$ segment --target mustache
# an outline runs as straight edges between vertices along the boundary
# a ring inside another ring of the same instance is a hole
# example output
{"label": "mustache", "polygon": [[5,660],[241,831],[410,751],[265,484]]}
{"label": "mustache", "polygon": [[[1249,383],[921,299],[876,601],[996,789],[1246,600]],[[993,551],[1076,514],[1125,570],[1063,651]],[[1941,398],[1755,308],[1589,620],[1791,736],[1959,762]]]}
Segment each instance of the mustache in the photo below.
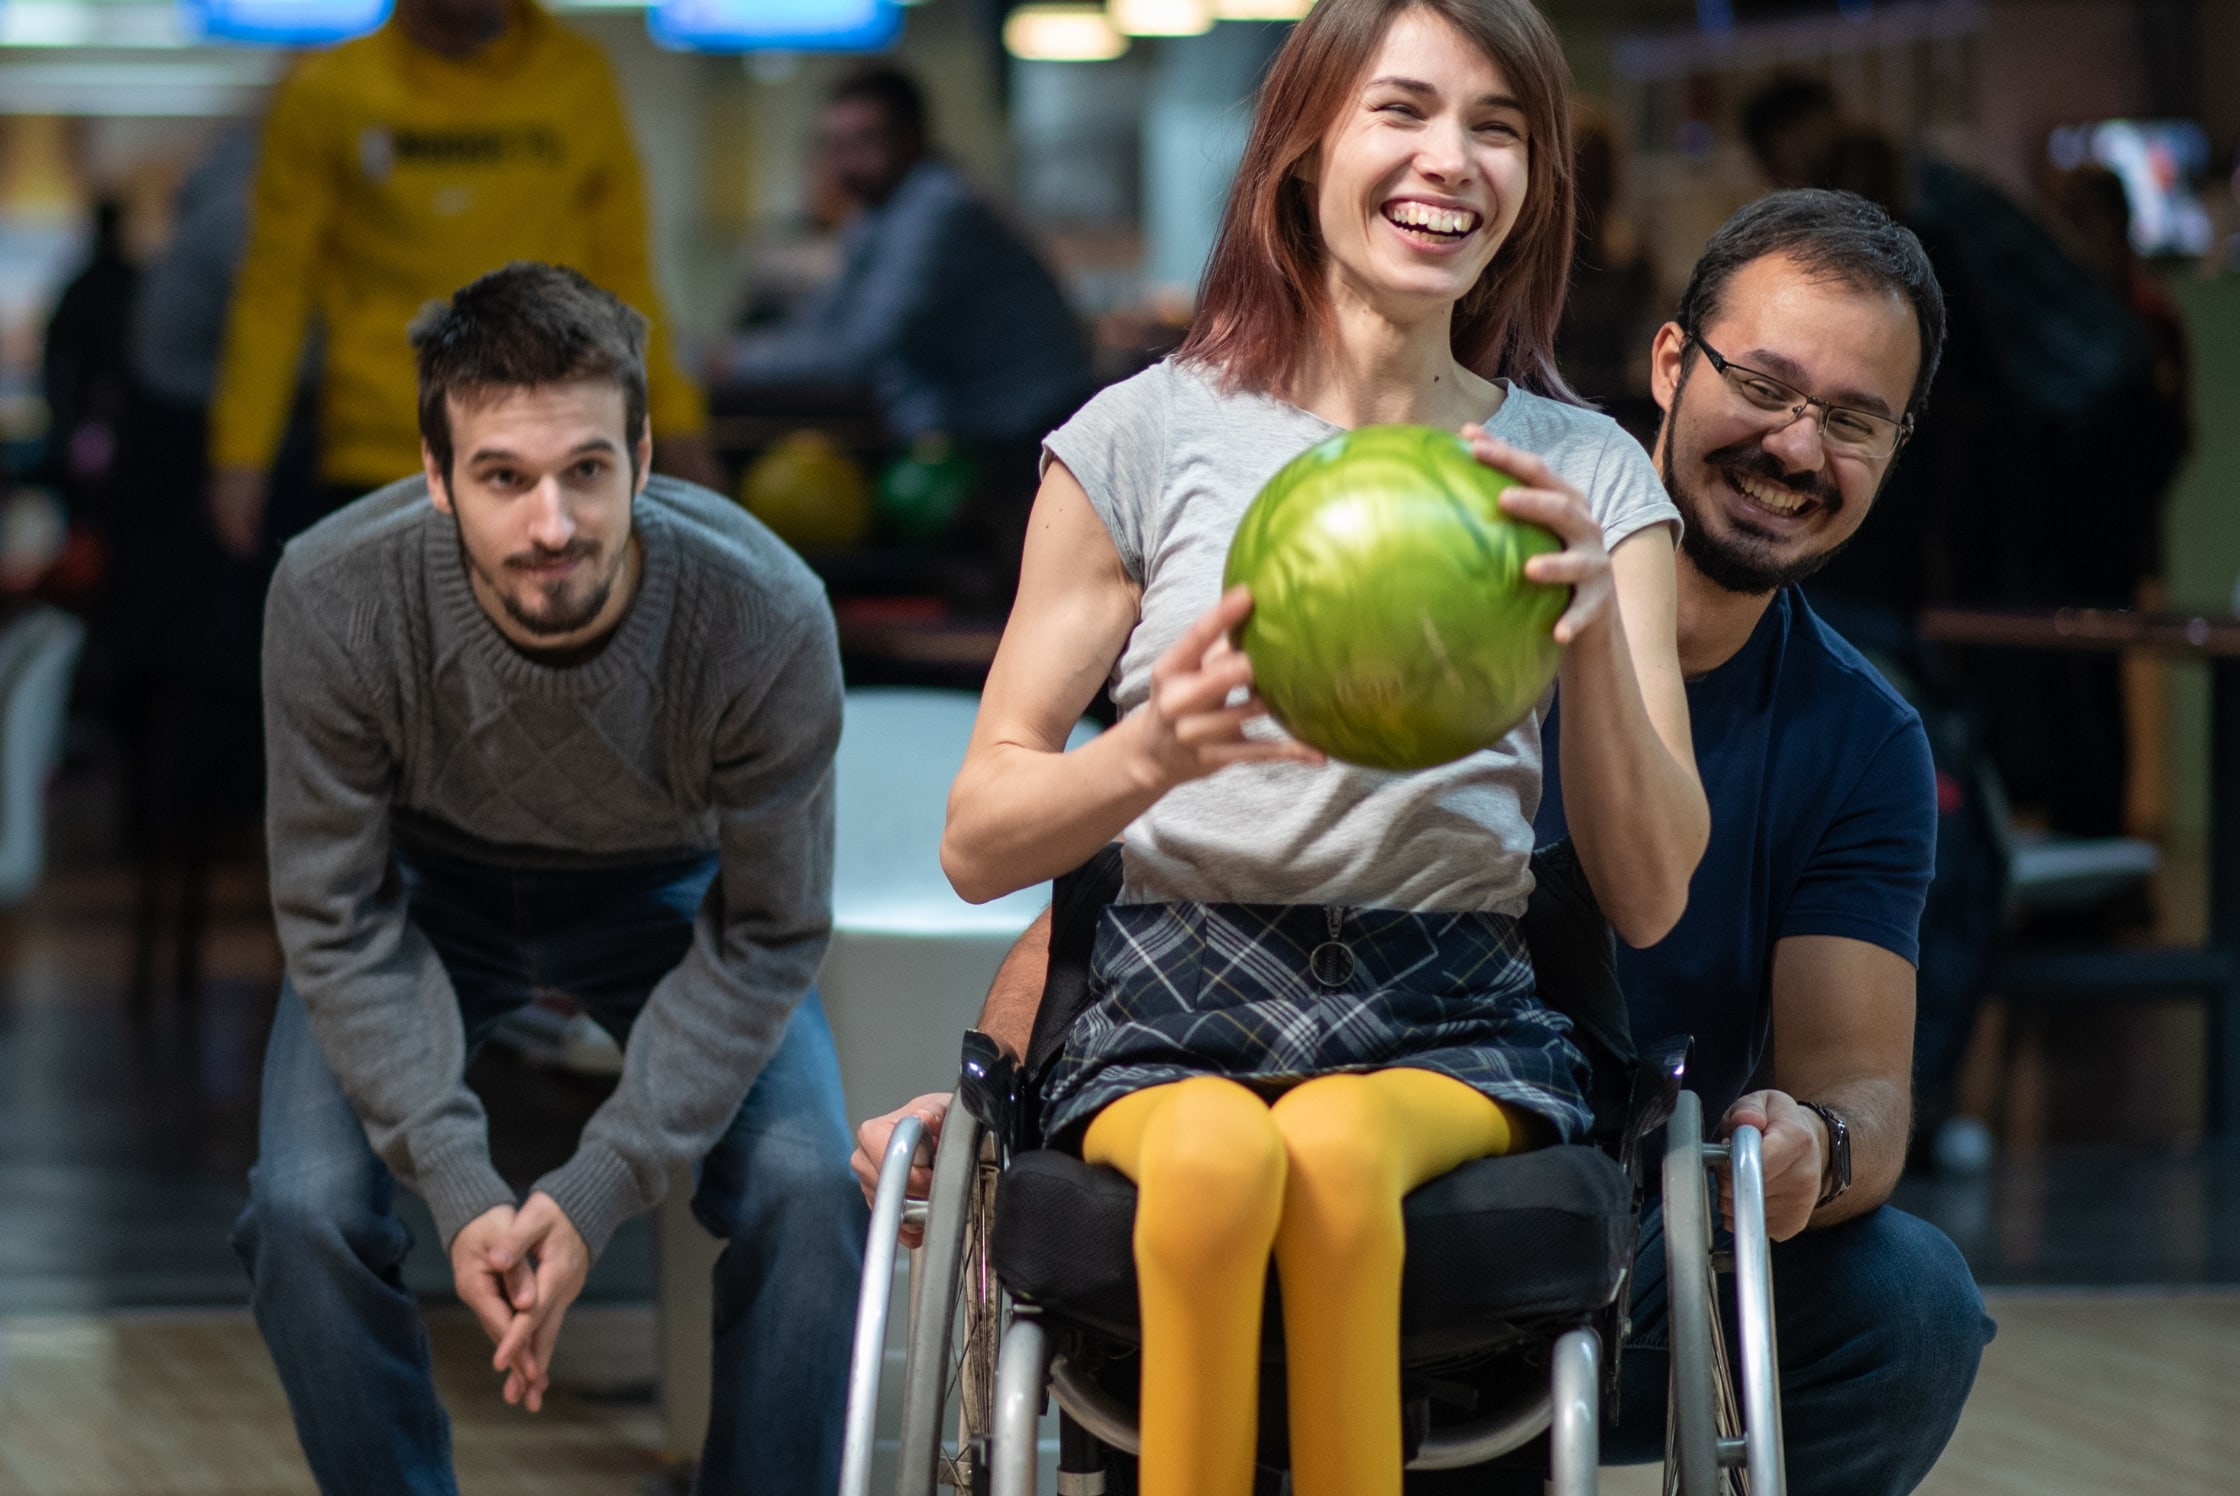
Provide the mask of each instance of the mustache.
{"label": "mustache", "polygon": [[541,567],[594,558],[601,549],[596,542],[579,539],[557,549],[535,546],[506,558],[504,564],[509,567]]}
{"label": "mustache", "polygon": [[1823,473],[1792,473],[1776,458],[1763,448],[1761,438],[1750,438],[1716,450],[1706,455],[1705,462],[1710,466],[1730,469],[1783,486],[1809,497],[1830,513],[1838,512],[1845,503],[1840,489]]}

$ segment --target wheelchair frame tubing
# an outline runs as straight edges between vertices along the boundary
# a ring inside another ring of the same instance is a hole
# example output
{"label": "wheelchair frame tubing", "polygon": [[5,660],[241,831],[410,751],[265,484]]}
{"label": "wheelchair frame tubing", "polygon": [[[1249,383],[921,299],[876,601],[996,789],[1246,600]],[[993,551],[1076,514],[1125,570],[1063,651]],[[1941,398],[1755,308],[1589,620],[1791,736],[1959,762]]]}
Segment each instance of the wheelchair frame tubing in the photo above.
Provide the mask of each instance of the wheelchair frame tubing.
{"label": "wheelchair frame tubing", "polygon": [[1756,1128],[1738,1127],[1730,1145],[1736,1223],[1734,1249],[1746,1467],[1753,1496],[1785,1496],[1785,1471],[1780,1402],[1777,1341],[1770,1262],[1770,1243],[1766,1231],[1761,1137]]}
{"label": "wheelchair frame tubing", "polygon": [[1665,1489],[1686,1496],[1721,1496],[1724,1485],[1718,1455],[1716,1361],[1722,1358],[1716,1327],[1717,1310],[1711,1261],[1712,1238],[1700,1099],[1691,1092],[1682,1092],[1667,1125],[1667,1144],[1663,1167],[1663,1232],[1666,1248],[1671,1402],[1668,1417],[1668,1466]]}
{"label": "wheelchair frame tubing", "polygon": [[913,1264],[913,1301],[903,1389],[897,1489],[899,1496],[932,1496],[937,1488],[951,1346],[971,1203],[983,1128],[965,1107],[953,1104],[947,1113],[936,1152],[933,1179],[927,1203],[923,1243]]}
{"label": "wheelchair frame tubing", "polygon": [[1598,1496],[1601,1340],[1592,1328],[1579,1328],[1566,1333],[1556,1344],[1551,1369],[1551,1496]]}
{"label": "wheelchair frame tubing", "polygon": [[[1664,1172],[1664,1210],[1672,1381],[1666,1489],[1684,1496],[1717,1496],[1734,1489],[1756,1496],[1784,1496],[1785,1486],[1769,1239],[1766,1233],[1761,1133],[1754,1127],[1737,1127],[1727,1144],[1705,1143],[1700,1098],[1683,1092],[1669,1126]],[[1733,1269],[1736,1279],[1739,1385],[1725,1343],[1713,1233],[1711,1166],[1722,1159],[1727,1164],[1734,1197]]]}
{"label": "wheelchair frame tubing", "polygon": [[1030,1315],[1015,1315],[1003,1336],[1001,1353],[998,1361],[990,1463],[992,1468],[992,1496],[1034,1496],[1037,1488],[1037,1436],[1051,1356],[1048,1334],[1038,1319]]}
{"label": "wheelchair frame tubing", "polygon": [[851,1358],[839,1496],[869,1496],[887,1323],[891,1307],[898,1235],[903,1219],[910,1166],[925,1131],[921,1119],[909,1115],[898,1121],[883,1157],[871,1215]]}

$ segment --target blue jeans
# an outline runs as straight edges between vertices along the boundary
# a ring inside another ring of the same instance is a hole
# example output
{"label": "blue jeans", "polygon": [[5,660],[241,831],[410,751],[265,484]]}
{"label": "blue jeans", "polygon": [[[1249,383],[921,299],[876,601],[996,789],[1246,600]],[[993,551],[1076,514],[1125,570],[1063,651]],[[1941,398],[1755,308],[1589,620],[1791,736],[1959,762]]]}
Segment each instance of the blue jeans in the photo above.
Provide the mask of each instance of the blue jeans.
{"label": "blue jeans", "polygon": [[[448,1420],[434,1392],[428,1335],[400,1271],[412,1238],[394,1210],[396,1180],[377,1156],[321,1053],[301,997],[284,985],[265,1059],[258,1158],[233,1243],[250,1275],[253,1315],[276,1363],[309,1464],[324,1493],[455,1493]],[[700,1163],[693,1213],[727,1244],[714,1271],[714,1392],[699,1487],[707,1493],[826,1493],[836,1488],[848,1358],[867,1215],[847,1165],[850,1145],[831,1034],[816,994],[808,995],[726,1133]],[[694,859],[598,872],[522,872],[423,859],[401,866],[415,922],[434,943],[453,981],[470,1049],[538,991],[564,991],[623,1043],[652,986],[683,957],[716,860]]]}
{"label": "blue jeans", "polygon": [[[1902,1496],[1916,1488],[1936,1463],[1958,1422],[1985,1347],[1995,1332],[1965,1259],[1942,1231],[1886,1205],[1862,1216],[1773,1245],[1771,1253],[1788,1489],[1796,1496]],[[1608,1464],[1650,1464],[1664,1458],[1669,1352],[1665,1260],[1660,1211],[1652,1208],[1645,1217],[1633,1281],[1630,1336],[1622,1353],[1619,1422],[1602,1430],[1602,1461]],[[1537,1452],[1519,1451],[1500,1472],[1456,1472],[1476,1480],[1451,1487],[1481,1493],[1540,1493],[1545,1445]],[[1410,1493],[1446,1490],[1447,1485],[1410,1478]],[[1737,1346],[1729,1293],[1728,1346]]]}

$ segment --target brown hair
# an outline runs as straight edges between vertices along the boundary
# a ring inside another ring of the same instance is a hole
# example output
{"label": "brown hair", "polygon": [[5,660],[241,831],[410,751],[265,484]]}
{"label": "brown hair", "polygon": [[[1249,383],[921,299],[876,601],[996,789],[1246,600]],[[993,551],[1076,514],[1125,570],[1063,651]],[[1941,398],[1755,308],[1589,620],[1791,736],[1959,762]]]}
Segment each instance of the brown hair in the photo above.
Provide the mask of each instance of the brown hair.
{"label": "brown hair", "polygon": [[629,463],[635,479],[638,443],[647,425],[646,317],[573,269],[519,260],[482,276],[443,301],[428,304],[414,320],[408,332],[418,363],[418,415],[421,434],[448,482],[454,457],[448,399],[472,401],[500,391],[584,380],[611,381],[623,390]]}
{"label": "brown hair", "polygon": [[1417,6],[1448,22],[1499,66],[1524,108],[1530,155],[1526,197],[1510,234],[1453,312],[1452,347],[1457,361],[1486,378],[1506,376],[1528,389],[1560,399],[1576,400],[1557,370],[1552,349],[1570,274],[1576,218],[1569,67],[1555,34],[1530,0],[1323,0],[1294,28],[1259,89],[1255,116],[1201,285],[1197,317],[1176,356],[1217,369],[1225,386],[1270,394],[1287,390],[1310,339],[1329,333],[1331,312],[1323,281],[1324,254],[1309,186],[1296,174],[1300,162],[1319,145],[1398,15]]}

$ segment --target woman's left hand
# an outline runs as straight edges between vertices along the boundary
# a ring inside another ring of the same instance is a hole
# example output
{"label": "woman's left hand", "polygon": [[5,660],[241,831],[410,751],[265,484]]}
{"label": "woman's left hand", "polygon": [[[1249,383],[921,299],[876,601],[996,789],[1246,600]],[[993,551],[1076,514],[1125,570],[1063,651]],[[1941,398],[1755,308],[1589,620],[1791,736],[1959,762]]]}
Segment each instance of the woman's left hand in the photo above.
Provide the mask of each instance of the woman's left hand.
{"label": "woman's left hand", "polygon": [[1523,572],[1529,581],[1573,588],[1571,603],[1554,627],[1554,639],[1564,646],[1615,617],[1615,592],[1610,561],[1601,528],[1580,491],[1559,477],[1542,458],[1487,435],[1481,425],[1462,426],[1460,433],[1478,460],[1519,480],[1499,498],[1503,511],[1516,519],[1540,525],[1555,534],[1563,543],[1563,551],[1528,559]]}

